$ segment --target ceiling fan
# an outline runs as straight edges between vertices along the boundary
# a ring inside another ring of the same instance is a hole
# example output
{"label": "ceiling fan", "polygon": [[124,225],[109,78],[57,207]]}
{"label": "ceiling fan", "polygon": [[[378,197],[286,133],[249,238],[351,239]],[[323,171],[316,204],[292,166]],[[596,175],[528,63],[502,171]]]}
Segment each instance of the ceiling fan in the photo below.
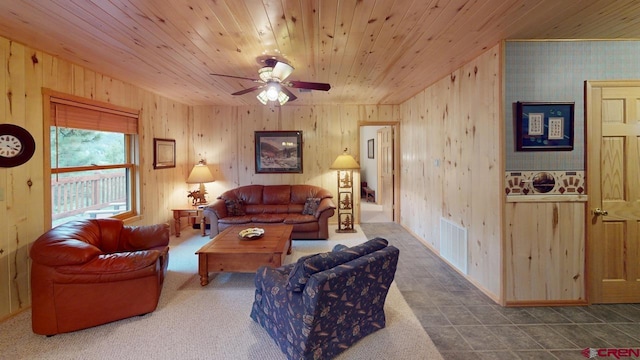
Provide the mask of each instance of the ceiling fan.
{"label": "ceiling fan", "polygon": [[329,91],[331,87],[330,84],[324,83],[308,82],[289,80],[291,81],[285,81],[294,69],[291,65],[273,58],[264,59],[265,66],[258,70],[259,79],[255,79],[244,77],[229,75],[212,73],[211,75],[233,78],[252,81],[261,84],[230,94],[233,95],[241,95],[258,90],[262,90],[257,96],[258,100],[265,105],[270,101],[278,102],[280,105],[284,105],[287,101],[292,101],[298,98],[286,87],[313,90]]}

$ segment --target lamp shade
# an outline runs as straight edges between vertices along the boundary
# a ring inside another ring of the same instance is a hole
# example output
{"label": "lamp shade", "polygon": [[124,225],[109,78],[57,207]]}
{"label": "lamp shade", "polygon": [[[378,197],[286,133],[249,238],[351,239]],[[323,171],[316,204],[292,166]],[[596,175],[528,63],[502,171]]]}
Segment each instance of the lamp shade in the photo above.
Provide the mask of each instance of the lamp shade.
{"label": "lamp shade", "polygon": [[343,154],[338,156],[331,166],[331,169],[337,170],[356,169],[360,169],[359,165],[354,158],[345,151]]}
{"label": "lamp shade", "polygon": [[200,162],[199,164],[195,165],[190,174],[186,182],[190,184],[202,183],[206,183],[213,182],[214,178],[210,170],[206,164]]}

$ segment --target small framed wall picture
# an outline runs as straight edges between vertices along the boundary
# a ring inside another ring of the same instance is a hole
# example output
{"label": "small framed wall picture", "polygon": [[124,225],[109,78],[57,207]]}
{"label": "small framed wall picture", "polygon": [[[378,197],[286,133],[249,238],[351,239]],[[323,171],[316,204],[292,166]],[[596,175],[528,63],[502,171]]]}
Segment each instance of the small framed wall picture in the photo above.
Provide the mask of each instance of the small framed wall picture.
{"label": "small framed wall picture", "polygon": [[516,151],[569,151],[573,150],[574,140],[574,109],[575,103],[571,102],[518,102],[515,104],[516,124]]}
{"label": "small framed wall picture", "polygon": [[369,139],[367,142],[367,150],[368,158],[370,159],[374,159],[375,157],[375,150],[374,139]]}
{"label": "small framed wall picture", "polygon": [[153,165],[154,169],[173,168],[176,166],[176,155],[175,140],[171,139],[154,138],[154,160]]}

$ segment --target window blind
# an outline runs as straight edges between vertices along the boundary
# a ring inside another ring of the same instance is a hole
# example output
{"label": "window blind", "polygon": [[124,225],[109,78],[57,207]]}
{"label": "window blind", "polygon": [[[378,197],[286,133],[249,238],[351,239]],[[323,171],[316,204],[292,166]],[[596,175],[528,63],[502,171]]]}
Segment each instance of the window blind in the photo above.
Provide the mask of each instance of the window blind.
{"label": "window blind", "polygon": [[51,112],[54,118],[54,126],[89,130],[115,132],[129,134],[138,134],[138,113],[130,113],[113,109],[103,108],[95,106],[75,103],[71,104],[51,98]]}

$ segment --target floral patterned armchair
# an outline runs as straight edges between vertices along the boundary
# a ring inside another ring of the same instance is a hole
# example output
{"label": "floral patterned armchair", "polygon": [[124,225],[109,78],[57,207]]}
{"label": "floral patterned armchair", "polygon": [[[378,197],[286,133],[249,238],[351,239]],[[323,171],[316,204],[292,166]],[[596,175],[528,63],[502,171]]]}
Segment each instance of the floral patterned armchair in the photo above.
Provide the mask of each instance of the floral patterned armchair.
{"label": "floral patterned armchair", "polygon": [[365,336],[385,327],[384,305],[389,287],[394,278],[400,250],[393,246],[389,246],[386,239],[376,238],[351,248],[339,245],[331,252],[302,257],[295,263],[278,268],[264,267],[258,269],[255,280],[256,288],[251,318],[261,325],[277,343],[289,359],[331,359]]}

